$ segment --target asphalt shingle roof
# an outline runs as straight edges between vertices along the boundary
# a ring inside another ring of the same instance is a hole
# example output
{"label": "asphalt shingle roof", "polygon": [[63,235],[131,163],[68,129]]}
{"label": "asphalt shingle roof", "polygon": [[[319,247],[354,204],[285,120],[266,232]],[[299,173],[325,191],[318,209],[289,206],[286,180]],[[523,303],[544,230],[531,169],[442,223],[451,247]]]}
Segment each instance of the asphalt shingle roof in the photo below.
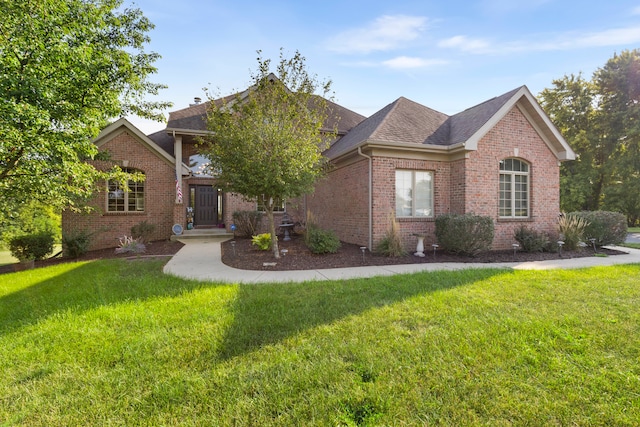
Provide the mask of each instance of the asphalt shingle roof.
{"label": "asphalt shingle roof", "polygon": [[360,123],[347,134],[331,146],[325,153],[326,157],[333,158],[346,153],[354,149],[363,142],[390,143],[423,144],[450,146],[466,141],[485,125],[521,88],[517,88],[500,96],[491,99],[452,116],[434,110],[403,97],[399,98]]}
{"label": "asphalt shingle roof", "polygon": [[[189,107],[169,113],[169,118],[167,128],[172,129],[178,129],[202,131],[206,130],[206,112],[212,101],[219,105],[233,100],[234,96],[220,98],[215,100],[193,105]],[[356,125],[366,118],[365,117],[353,111],[327,100],[328,114],[327,121],[324,125],[325,129],[332,130],[336,125],[339,134],[345,134]]]}

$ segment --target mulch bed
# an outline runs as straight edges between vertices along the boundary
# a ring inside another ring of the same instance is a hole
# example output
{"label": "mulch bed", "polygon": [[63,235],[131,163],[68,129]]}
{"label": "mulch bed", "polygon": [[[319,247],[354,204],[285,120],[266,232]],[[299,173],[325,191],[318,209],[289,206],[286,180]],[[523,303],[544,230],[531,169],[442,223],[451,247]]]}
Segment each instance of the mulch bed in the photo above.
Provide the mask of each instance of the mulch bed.
{"label": "mulch bed", "polygon": [[[248,270],[276,270],[280,271],[352,267],[363,266],[453,262],[464,263],[483,263],[539,261],[559,258],[559,254],[546,252],[538,253],[517,252],[514,257],[513,251],[492,251],[472,257],[448,254],[438,250],[434,256],[431,246],[425,246],[425,257],[421,258],[411,254],[401,257],[387,257],[371,253],[366,249],[364,256],[358,245],[343,243],[338,253],[317,255],[310,252],[301,236],[294,235],[290,241],[279,241],[279,250],[286,249],[288,253],[276,260],[271,251],[261,251],[252,245],[250,238],[235,238],[235,249],[229,240],[222,243],[222,262],[232,267]],[[35,262],[35,268],[70,262],[112,258],[135,259],[143,259],[169,257],[175,254],[184,244],[179,242],[166,240],[148,243],[146,252],[138,256],[130,254],[115,254],[115,248],[91,251],[76,259],[58,257]],[[594,256],[593,250],[585,249],[580,251],[563,251],[562,257],[566,259],[571,258]],[[14,272],[14,265],[0,266],[0,274]],[[597,252],[608,255],[617,255],[623,252],[602,248]]]}
{"label": "mulch bed", "polygon": [[[68,262],[82,261],[102,259],[113,258],[122,258],[126,259],[131,257],[138,258],[153,258],[168,257],[172,256],[180,250],[184,245],[180,242],[166,240],[168,241],[156,241],[146,244],[146,252],[137,256],[131,253],[125,254],[116,254],[114,248],[90,251],[78,258],[73,259],[67,258],[63,258],[60,256],[40,261],[35,261],[35,268],[42,267]],[[0,274],[14,272],[14,264],[8,264],[10,265],[0,266]]]}
{"label": "mulch bed", "polygon": [[[271,250],[267,251],[262,251],[253,246],[249,238],[235,238],[235,249],[230,241],[222,242],[222,259],[223,263],[232,267],[248,270],[298,270],[336,268],[363,266],[453,262],[462,263],[483,263],[539,261],[560,258],[558,253],[543,252],[533,253],[517,252],[514,257],[513,250],[501,251],[492,251],[472,257],[448,254],[437,249],[435,257],[430,245],[425,245],[425,257],[418,257],[411,254],[401,257],[387,257],[371,253],[366,249],[364,256],[358,245],[343,243],[338,253],[317,255],[310,252],[301,236],[294,235],[290,241],[279,241],[279,250],[286,249],[288,253],[276,260]],[[594,256],[593,249],[585,249],[578,251],[562,251],[562,259]],[[623,252],[602,248],[597,252],[608,255],[617,255]]]}

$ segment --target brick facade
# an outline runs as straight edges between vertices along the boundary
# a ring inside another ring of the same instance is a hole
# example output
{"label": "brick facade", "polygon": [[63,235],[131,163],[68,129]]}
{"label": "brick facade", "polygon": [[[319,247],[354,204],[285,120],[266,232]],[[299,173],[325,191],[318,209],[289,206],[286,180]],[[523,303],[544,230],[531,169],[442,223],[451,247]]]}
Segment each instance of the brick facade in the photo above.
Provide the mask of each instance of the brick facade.
{"label": "brick facade", "polygon": [[[461,113],[459,120],[452,125],[444,116],[405,100],[396,102],[397,109],[382,109],[383,113],[403,111],[402,115],[389,118],[373,115],[372,124],[348,133],[330,148],[337,157],[332,157],[332,166],[327,175],[318,181],[313,192],[299,199],[287,201],[287,212],[294,221],[305,222],[307,212],[311,212],[322,228],[335,231],[342,241],[374,248],[389,231],[395,211],[396,187],[395,170],[430,171],[433,178],[433,217],[396,218],[404,248],[412,252],[417,242],[416,235],[424,235],[427,249],[435,242],[435,217],[448,213],[471,213],[492,217],[495,225],[494,249],[512,248],[514,230],[524,224],[539,231],[554,233],[559,211],[559,160],[572,158],[573,153],[553,127],[526,88],[520,88]],[[118,121],[99,138],[98,149],[108,151],[113,162],[121,166],[137,169],[146,175],[144,212],[118,213],[106,212],[107,198],[105,183],[91,202],[92,214],[82,214],[65,211],[63,215],[63,231],[68,234],[76,229],[93,233],[91,249],[115,247],[119,237],[130,234],[131,227],[145,220],[157,227],[153,239],[162,240],[170,237],[173,224],[187,225],[186,211],[190,199],[190,185],[216,186],[215,178],[182,176],[183,204],[175,204],[175,159],[170,155],[174,139],[168,134],[158,136],[157,145],[127,122]],[[505,158],[517,158],[529,164],[529,219],[499,219],[499,164]],[[256,203],[234,193],[221,193],[218,209],[223,214],[218,220],[229,232],[233,223],[233,211],[256,210]],[[195,138],[187,132],[182,140],[182,158],[187,164],[191,155],[197,154]],[[433,120],[424,131],[433,141],[423,139],[406,126],[416,126]],[[455,125],[458,133],[443,143],[435,129],[449,129]],[[471,134],[464,134],[469,121],[476,126]],[[414,114],[415,121],[406,123],[404,114]],[[276,227],[281,221],[283,213],[275,213]],[[337,148],[344,140],[347,150],[340,153]],[[369,129],[380,129],[380,133],[365,133]],[[267,231],[267,223],[263,221],[261,231]],[[488,111],[492,115],[479,118]],[[394,125],[385,129],[387,121]],[[386,136],[390,141],[378,139]]]}
{"label": "brick facade", "polygon": [[[411,159],[382,155],[372,157],[373,181],[372,211],[373,249],[389,230],[391,217],[395,212],[395,171],[399,169],[429,171],[433,172],[434,206],[434,216],[430,218],[398,218],[399,230],[405,249],[414,250],[417,242],[415,234],[426,235],[425,244],[428,248],[435,240],[435,216],[447,213],[471,213],[492,217],[495,225],[494,249],[512,248],[514,230],[523,224],[541,231],[554,232],[559,210],[559,161],[518,108],[514,107],[479,141],[477,150],[468,152],[466,158],[451,160],[429,160],[429,154],[423,154],[424,159]],[[363,157],[360,161],[348,163],[331,171],[326,179],[319,182],[310,200],[310,208],[317,216],[322,227],[334,230],[343,241],[368,247],[368,215],[369,179],[368,160]],[[499,180],[499,162],[506,158],[518,158],[530,164],[530,218],[522,220],[511,220],[499,219],[498,210]]]}
{"label": "brick facade", "polygon": [[[127,168],[137,170],[145,174],[144,212],[107,212],[107,198],[106,183],[100,183],[98,192],[89,203],[91,213],[78,213],[67,210],[63,212],[62,225],[65,234],[82,231],[92,233],[90,250],[114,247],[118,245],[118,239],[125,235],[131,235],[131,227],[143,221],[156,226],[152,240],[161,240],[168,239],[172,233],[171,229],[174,222],[174,206],[176,213],[183,211],[182,207],[175,207],[175,167],[154,153],[137,138],[127,131],[123,131],[102,145],[99,151],[108,151],[111,161],[122,167],[125,161]],[[108,169],[112,164],[104,162],[95,166]]]}

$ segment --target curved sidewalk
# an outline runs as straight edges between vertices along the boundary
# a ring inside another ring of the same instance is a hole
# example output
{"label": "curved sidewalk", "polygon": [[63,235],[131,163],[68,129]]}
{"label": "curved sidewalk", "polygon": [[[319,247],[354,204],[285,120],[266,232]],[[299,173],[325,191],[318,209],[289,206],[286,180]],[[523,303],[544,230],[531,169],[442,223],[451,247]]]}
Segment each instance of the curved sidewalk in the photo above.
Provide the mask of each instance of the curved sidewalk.
{"label": "curved sidewalk", "polygon": [[576,268],[622,264],[640,263],[640,250],[625,248],[616,248],[629,254],[604,257],[589,257],[517,263],[435,263],[358,267],[309,270],[279,271],[261,271],[236,269],[223,264],[221,260],[221,240],[208,240],[194,239],[184,241],[185,245],[165,266],[163,271],[167,274],[189,279],[230,283],[298,282],[320,280],[338,280],[390,275],[423,271],[448,270],[456,270],[472,268],[506,268],[526,270],[541,270],[561,268]]}

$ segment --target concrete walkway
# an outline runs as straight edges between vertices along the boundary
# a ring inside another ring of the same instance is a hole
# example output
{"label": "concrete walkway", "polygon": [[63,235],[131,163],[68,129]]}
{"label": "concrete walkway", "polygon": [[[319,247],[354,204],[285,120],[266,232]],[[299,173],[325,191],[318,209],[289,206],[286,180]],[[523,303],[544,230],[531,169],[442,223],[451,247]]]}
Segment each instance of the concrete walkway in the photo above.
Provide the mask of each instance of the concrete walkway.
{"label": "concrete walkway", "polygon": [[298,282],[320,280],[338,280],[379,276],[386,276],[403,273],[440,270],[456,270],[472,268],[510,268],[518,270],[541,270],[561,268],[577,268],[597,266],[607,266],[619,264],[640,263],[640,250],[618,247],[614,248],[628,253],[627,254],[607,257],[589,257],[569,259],[558,258],[553,260],[517,263],[434,263],[343,268],[285,271],[261,271],[236,269],[223,264],[221,260],[221,242],[226,239],[192,239],[184,241],[185,245],[164,267],[164,273],[188,279],[229,283]]}

